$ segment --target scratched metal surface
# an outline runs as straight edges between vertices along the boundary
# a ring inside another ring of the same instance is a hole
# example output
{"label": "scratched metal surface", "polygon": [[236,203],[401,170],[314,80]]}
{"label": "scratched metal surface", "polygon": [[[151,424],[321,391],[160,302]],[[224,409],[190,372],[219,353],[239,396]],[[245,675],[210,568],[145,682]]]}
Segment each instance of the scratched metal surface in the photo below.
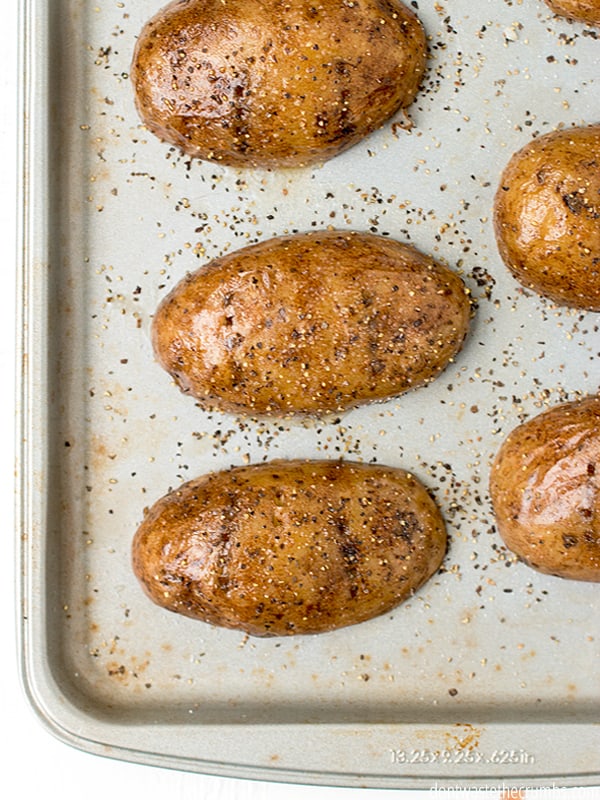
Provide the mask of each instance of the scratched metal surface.
{"label": "scratched metal surface", "polygon": [[[228,775],[351,786],[415,787],[456,780],[476,783],[516,776],[532,785],[555,774],[574,784],[590,783],[600,772],[593,722],[598,720],[598,589],[537,574],[509,557],[494,530],[487,489],[489,462],[503,438],[518,422],[561,400],[598,390],[599,316],[563,309],[522,291],[499,262],[490,224],[493,195],[501,170],[511,153],[535,135],[563,125],[592,123],[600,44],[589,29],[553,17],[541,1],[413,2],[430,36],[431,58],[423,89],[410,112],[415,127],[409,132],[390,123],[361,144],[319,168],[278,172],[241,171],[189,161],[145,132],[135,112],[127,74],[136,33],[160,4],[157,0],[60,0],[24,2],[28,23],[29,139],[24,276],[24,353],[22,519],[27,537],[24,549],[24,670],[33,704],[56,734],[78,747],[131,760]],[[156,303],[181,276],[219,254],[270,236],[328,226],[377,232],[410,242],[460,270],[479,306],[469,338],[459,357],[434,384],[398,399],[323,420],[258,421],[202,412],[175,388],[153,360],[148,329]],[[415,597],[394,612],[355,627],[320,636],[259,640],[173,616],[149,604],[131,574],[130,541],[145,507],[178,483],[209,470],[280,457],[352,458],[406,467],[427,483],[447,518],[451,544],[444,568]]]}

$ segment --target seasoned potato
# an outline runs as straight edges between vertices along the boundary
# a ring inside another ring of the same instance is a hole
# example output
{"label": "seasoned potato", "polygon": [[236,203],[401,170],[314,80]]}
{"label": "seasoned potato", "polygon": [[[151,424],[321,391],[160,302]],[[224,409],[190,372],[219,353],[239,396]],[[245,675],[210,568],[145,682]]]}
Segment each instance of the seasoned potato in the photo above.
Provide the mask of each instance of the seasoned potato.
{"label": "seasoned potato", "polygon": [[385,613],[413,594],[439,568],[446,551],[446,528],[436,505],[420,481],[402,469],[335,461],[281,461],[212,473],[189,482],[160,499],[147,513],[133,540],[133,569],[152,601],[167,609],[203,621],[261,636],[319,633],[355,624]]}
{"label": "seasoned potato", "polygon": [[600,395],[587,399],[558,405],[517,427],[507,438],[500,448],[492,468],[490,490],[499,532],[508,547],[528,565],[542,572],[581,581],[600,581]]}
{"label": "seasoned potato", "polygon": [[494,224],[499,251],[506,265],[523,285],[563,305],[600,311],[600,124],[582,128],[573,128],[550,133],[533,140],[513,156],[503,173],[495,199]]}
{"label": "seasoned potato", "polygon": [[600,26],[600,0],[544,0],[547,4],[556,14],[589,24],[593,25]]}
{"label": "seasoned potato", "polygon": [[470,302],[463,282],[454,272],[408,246],[376,235],[329,231],[274,238],[221,257],[183,279],[161,303],[154,316],[152,333],[156,357],[183,390],[194,396],[202,407],[242,413],[264,414],[332,412],[396,395],[432,380],[458,352],[466,335],[470,317]]}
{"label": "seasoned potato", "polygon": [[317,3],[307,0],[174,0],[145,25],[136,44],[131,71],[137,109],[146,127],[161,139],[174,145],[192,157],[234,166],[269,167],[299,166],[324,161],[353,145],[413,101],[423,77],[426,59],[426,39],[419,19],[398,0],[321,0]]}

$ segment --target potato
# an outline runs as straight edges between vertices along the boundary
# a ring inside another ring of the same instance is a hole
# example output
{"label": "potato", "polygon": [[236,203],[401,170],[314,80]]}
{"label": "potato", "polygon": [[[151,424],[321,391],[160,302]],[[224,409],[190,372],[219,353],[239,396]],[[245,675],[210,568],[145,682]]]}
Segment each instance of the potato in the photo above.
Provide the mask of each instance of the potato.
{"label": "potato", "polygon": [[494,224],[498,247],[503,261],[522,284],[562,305],[596,311],[600,311],[600,124],[581,128],[573,128],[550,133],[533,140],[512,157],[503,173],[495,199]]}
{"label": "potato", "polygon": [[509,549],[533,569],[565,578],[584,581],[600,581],[600,395],[586,399],[558,405],[524,423],[511,432],[498,451],[491,473],[490,491],[499,532]]}
{"label": "potato", "polygon": [[277,636],[320,633],[359,623],[387,612],[412,595],[439,567],[446,552],[446,530],[440,512],[423,485],[414,477],[401,469],[339,461],[278,461],[208,474],[189,482],[158,500],[145,516],[133,539],[133,569],[149,597],[161,607],[215,625],[238,629],[257,636]]}
{"label": "potato", "polygon": [[153,318],[152,336],[157,359],[174,378],[179,387],[196,398],[201,407],[237,413],[268,414],[336,412],[371,401],[388,398],[431,381],[460,350],[470,321],[470,303],[464,284],[455,273],[407,245],[372,234],[328,232],[297,234],[263,241],[217,259],[182,280],[160,304]]}
{"label": "potato", "polygon": [[563,16],[592,25],[600,26],[600,0],[545,0],[546,4],[557,14]]}
{"label": "potato", "polygon": [[285,167],[306,165],[324,161],[352,146],[414,100],[423,77],[426,60],[426,38],[419,19],[398,0],[319,0],[175,0],[147,22],[140,34],[134,51],[131,74],[136,104],[142,120],[150,132],[195,158],[241,167]]}

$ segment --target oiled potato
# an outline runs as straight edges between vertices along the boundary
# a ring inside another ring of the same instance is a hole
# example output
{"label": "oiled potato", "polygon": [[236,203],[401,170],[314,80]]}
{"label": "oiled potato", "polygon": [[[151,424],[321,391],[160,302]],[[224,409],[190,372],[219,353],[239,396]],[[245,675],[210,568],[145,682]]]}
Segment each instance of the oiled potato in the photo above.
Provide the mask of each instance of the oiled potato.
{"label": "oiled potato", "polygon": [[563,16],[582,22],[593,25],[600,26],[600,0],[545,0],[548,6],[557,14]]}
{"label": "oiled potato", "polygon": [[491,472],[490,490],[499,532],[508,547],[531,567],[546,573],[581,581],[600,581],[600,396],[558,405],[517,427],[500,447]]}
{"label": "oiled potato", "polygon": [[600,124],[581,128],[573,128],[550,133],[533,140],[513,156],[503,173],[495,199],[494,224],[499,251],[506,265],[523,285],[563,305],[596,311],[600,310]]}
{"label": "oiled potato", "polygon": [[432,380],[456,354],[465,338],[470,318],[470,302],[463,282],[455,273],[407,245],[376,235],[330,231],[277,237],[220,257],[181,281],[161,303],[154,316],[152,334],[156,357],[184,391],[192,394],[204,408],[255,414],[307,413],[332,412],[397,395]]}
{"label": "oiled potato", "polygon": [[209,474],[189,482],[159,500],[146,515],[133,541],[133,569],[149,597],[162,607],[199,620],[261,636],[319,633],[354,624],[387,612],[414,593],[439,568],[446,551],[446,530],[440,512],[422,484],[413,476],[399,469],[347,462],[311,461],[280,461]]}
{"label": "oiled potato", "polygon": [[420,21],[400,0],[319,0],[174,0],[145,25],[136,43],[131,72],[137,108],[146,127],[161,139],[174,145],[192,157],[235,166],[272,167],[299,166],[323,161],[350,147],[414,100],[425,70],[426,40]]}

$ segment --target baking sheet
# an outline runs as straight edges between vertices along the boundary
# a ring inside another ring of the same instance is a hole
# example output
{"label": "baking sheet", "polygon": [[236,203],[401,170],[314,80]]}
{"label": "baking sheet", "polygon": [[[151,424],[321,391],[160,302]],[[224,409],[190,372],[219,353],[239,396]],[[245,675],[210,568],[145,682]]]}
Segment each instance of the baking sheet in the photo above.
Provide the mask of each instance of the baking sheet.
{"label": "baking sheet", "polygon": [[[473,786],[518,779],[520,785],[583,785],[599,781],[598,587],[543,576],[514,561],[494,531],[487,489],[490,460],[509,429],[552,404],[598,390],[599,316],[557,307],[523,290],[501,265],[493,239],[490,211],[497,180],[510,154],[533,136],[563,126],[597,121],[599,41],[591,29],[553,17],[542,2],[413,2],[430,36],[430,63],[422,92],[411,109],[412,131],[390,123],[353,149],[315,170],[243,171],[191,162],[144,131],[134,110],[128,73],[134,40],[144,21],[162,5],[155,0],[30,1],[22,3],[24,34],[23,220],[20,520],[22,538],[22,661],[25,686],[42,719],[61,739],[91,752],[207,773],[309,783],[380,787]],[[216,256],[269,236],[328,227],[376,232],[410,242],[460,271],[478,303],[466,348],[434,384],[394,400],[320,420],[257,420],[204,412],[178,392],[152,358],[148,327],[157,302],[186,273]],[[156,608],[143,596],[131,572],[128,548],[144,508],[172,487],[204,471],[283,457],[350,458],[409,468],[430,487],[446,518],[452,543],[443,568],[409,603],[375,620],[325,635],[259,640],[187,620]]]}

